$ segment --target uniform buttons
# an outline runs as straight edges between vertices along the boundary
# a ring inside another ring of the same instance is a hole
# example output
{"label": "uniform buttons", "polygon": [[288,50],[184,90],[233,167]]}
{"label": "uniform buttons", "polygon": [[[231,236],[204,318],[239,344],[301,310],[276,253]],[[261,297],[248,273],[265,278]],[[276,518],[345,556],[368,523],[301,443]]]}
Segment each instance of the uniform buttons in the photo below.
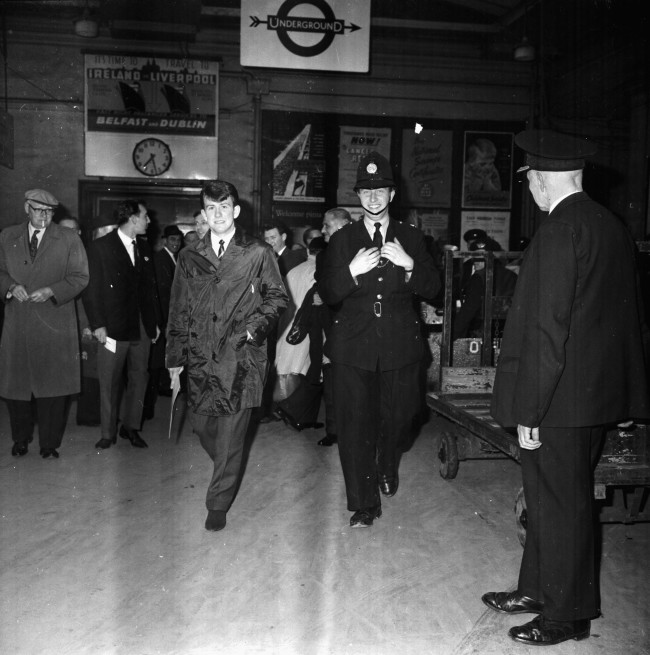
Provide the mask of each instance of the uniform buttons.
{"label": "uniform buttons", "polygon": [[378,300],[381,300],[383,296],[381,295],[383,294],[377,294],[377,296],[376,296]]}
{"label": "uniform buttons", "polygon": [[383,277],[379,277],[378,280],[380,282],[384,281],[383,280]]}

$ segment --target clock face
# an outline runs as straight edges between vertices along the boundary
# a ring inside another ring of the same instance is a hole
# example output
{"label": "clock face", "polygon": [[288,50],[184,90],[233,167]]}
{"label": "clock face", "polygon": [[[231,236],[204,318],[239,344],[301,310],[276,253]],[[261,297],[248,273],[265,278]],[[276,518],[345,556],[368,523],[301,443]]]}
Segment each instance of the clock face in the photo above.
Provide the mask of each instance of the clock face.
{"label": "clock face", "polygon": [[137,170],[144,175],[152,177],[161,175],[168,171],[172,162],[172,155],[170,147],[160,139],[154,138],[146,138],[135,145],[133,152],[133,162]]}

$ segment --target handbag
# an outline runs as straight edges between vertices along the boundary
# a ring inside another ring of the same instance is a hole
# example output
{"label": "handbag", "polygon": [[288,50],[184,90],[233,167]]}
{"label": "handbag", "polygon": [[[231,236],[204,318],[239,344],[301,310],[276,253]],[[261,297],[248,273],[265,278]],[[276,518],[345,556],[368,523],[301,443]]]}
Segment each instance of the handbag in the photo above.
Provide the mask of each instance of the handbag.
{"label": "handbag", "polygon": [[316,291],[315,283],[309,290],[305,296],[301,305],[297,311],[290,329],[286,336],[286,340],[289,344],[294,345],[300,344],[306,337],[309,333],[313,298]]}

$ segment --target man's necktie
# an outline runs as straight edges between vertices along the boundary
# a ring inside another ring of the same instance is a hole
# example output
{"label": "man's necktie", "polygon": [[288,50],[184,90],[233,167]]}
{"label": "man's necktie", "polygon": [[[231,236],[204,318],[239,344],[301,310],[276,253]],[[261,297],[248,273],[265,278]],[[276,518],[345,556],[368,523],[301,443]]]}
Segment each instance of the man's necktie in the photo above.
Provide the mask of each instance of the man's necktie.
{"label": "man's necktie", "polygon": [[219,259],[223,256],[224,252],[224,240],[220,240],[219,243],[219,248],[218,253],[217,255]]}
{"label": "man's necktie", "polygon": [[134,266],[138,266],[140,262],[140,259],[139,252],[136,240],[134,239],[132,242],[134,253]]}
{"label": "man's necktie", "polygon": [[37,252],[38,246],[38,235],[41,230],[35,230],[32,236],[30,241],[29,248],[30,256],[33,263]]}
{"label": "man's necktie", "polygon": [[375,232],[373,236],[373,246],[381,250],[383,243],[382,236],[380,231],[381,225],[378,221],[374,224],[375,226]]}

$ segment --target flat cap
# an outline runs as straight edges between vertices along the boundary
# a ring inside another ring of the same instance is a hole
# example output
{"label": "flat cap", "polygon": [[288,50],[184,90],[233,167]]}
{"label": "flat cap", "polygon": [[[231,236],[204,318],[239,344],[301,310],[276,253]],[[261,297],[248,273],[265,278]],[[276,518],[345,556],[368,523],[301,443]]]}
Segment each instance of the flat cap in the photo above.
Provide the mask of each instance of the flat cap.
{"label": "flat cap", "polygon": [[179,236],[183,236],[182,232],[177,225],[167,225],[164,229],[163,233],[163,237],[166,238],[172,236],[178,235]]}
{"label": "flat cap", "polygon": [[391,167],[387,159],[377,152],[373,151],[363,157],[360,162],[357,169],[357,179],[354,189],[375,189],[395,186]]}
{"label": "flat cap", "polygon": [[487,240],[488,236],[484,230],[480,229],[470,229],[464,233],[463,238],[466,242],[474,241],[479,240]]}
{"label": "flat cap", "polygon": [[58,200],[50,193],[48,191],[40,189],[32,189],[25,192],[24,196],[26,201],[33,201],[51,207],[57,207],[59,204]]}
{"label": "flat cap", "polygon": [[556,172],[578,170],[584,168],[586,158],[593,156],[596,152],[596,146],[584,138],[578,138],[549,130],[526,130],[514,136],[516,145],[526,152],[525,166],[518,168],[517,173],[531,169],[541,171],[552,171]]}

